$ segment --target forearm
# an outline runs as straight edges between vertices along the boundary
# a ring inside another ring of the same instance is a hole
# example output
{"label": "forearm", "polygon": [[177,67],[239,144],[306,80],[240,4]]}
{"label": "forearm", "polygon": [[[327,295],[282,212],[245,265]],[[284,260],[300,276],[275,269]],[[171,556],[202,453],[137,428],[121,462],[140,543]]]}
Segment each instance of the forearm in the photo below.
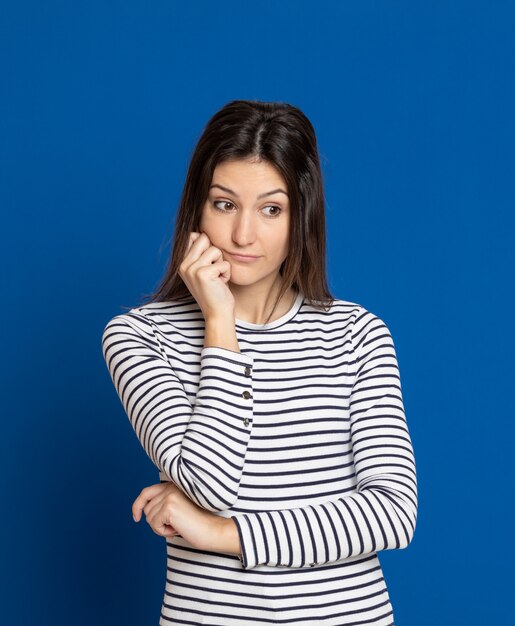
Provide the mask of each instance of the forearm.
{"label": "forearm", "polygon": [[260,565],[305,568],[384,550],[404,548],[410,543],[414,533],[417,513],[416,488],[408,476],[404,487],[396,488],[400,476],[394,474],[391,485],[387,477],[378,477],[378,486],[315,505],[286,509],[238,514],[233,517],[241,532],[242,563],[246,570]]}
{"label": "forearm", "polygon": [[232,518],[226,518],[219,516],[214,516],[215,527],[212,534],[213,540],[213,551],[234,554],[240,556],[241,552],[241,547],[238,529],[236,524]]}
{"label": "forearm", "polygon": [[[196,396],[187,393],[184,382],[173,368],[164,346],[165,339],[145,316],[136,314],[115,316],[106,326],[102,340],[104,358],[115,387],[133,428],[147,455],[165,476],[201,507],[213,511],[227,510],[236,500],[248,444],[251,436],[253,420],[253,357],[242,353],[229,340],[229,322],[219,323],[216,332],[200,352],[200,371]],[[188,358],[176,361],[187,371],[190,366]],[[192,361],[190,373],[195,377],[196,367]],[[231,333],[235,334],[233,321]]]}
{"label": "forearm", "polygon": [[239,353],[240,351],[236,334],[234,316],[226,315],[217,319],[213,318],[206,319],[205,326],[204,347],[219,347],[234,351]]}
{"label": "forearm", "polygon": [[217,346],[206,346],[202,349],[200,380],[193,410],[187,422],[183,421],[185,430],[182,441],[167,434],[167,428],[160,425],[164,446],[170,446],[162,462],[166,476],[183,489],[187,495],[202,507],[212,511],[229,509],[236,500],[253,423],[253,394],[252,357]]}

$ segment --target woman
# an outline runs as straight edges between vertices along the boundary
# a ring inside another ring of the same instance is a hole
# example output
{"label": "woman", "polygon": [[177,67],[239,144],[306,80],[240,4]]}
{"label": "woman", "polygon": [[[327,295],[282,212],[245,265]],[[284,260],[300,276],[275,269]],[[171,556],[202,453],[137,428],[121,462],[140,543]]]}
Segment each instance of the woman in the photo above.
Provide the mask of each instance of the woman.
{"label": "woman", "polygon": [[167,580],[159,624],[222,624],[226,626],[266,623],[295,625],[394,624],[393,612],[377,551],[407,547],[413,537],[417,515],[417,481],[412,445],[405,418],[397,360],[392,337],[384,321],[359,304],[331,297],[326,283],[324,198],[315,131],[300,109],[287,104],[237,100],[226,104],[208,123],[192,156],[178,213],[171,259],[165,278],[151,301],[112,318],[103,331],[103,353],[112,379],[139,441],[160,472],[160,483],[144,488],[133,504],[134,519],[139,522],[143,511],[154,533],[166,538],[168,562]]}

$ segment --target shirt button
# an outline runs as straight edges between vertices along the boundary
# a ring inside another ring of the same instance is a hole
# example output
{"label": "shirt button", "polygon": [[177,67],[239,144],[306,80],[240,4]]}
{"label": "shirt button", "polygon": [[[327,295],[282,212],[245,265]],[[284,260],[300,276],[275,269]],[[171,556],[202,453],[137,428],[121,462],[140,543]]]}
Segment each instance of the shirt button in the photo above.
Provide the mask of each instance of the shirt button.
{"label": "shirt button", "polygon": [[249,391],[245,390],[242,394],[243,398],[248,399],[252,398],[252,396]]}
{"label": "shirt button", "polygon": [[244,373],[246,377],[250,377],[251,375],[251,368],[247,366],[248,367],[245,367]]}
{"label": "shirt button", "polygon": [[311,567],[313,567],[317,564],[315,563],[310,563],[309,566]]}
{"label": "shirt button", "polygon": [[248,427],[249,425],[249,420],[248,418],[244,418],[243,423],[245,427]]}

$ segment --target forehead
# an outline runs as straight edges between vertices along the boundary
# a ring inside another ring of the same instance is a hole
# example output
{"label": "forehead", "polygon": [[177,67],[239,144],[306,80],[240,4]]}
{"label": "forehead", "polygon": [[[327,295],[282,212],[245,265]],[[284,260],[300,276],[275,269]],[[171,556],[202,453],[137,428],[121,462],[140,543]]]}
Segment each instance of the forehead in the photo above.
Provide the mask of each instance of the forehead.
{"label": "forehead", "polygon": [[215,168],[213,173],[212,182],[226,183],[230,187],[230,183],[241,186],[250,187],[254,186],[273,185],[280,187],[287,191],[286,181],[277,168],[268,161],[251,161],[247,159],[240,159],[221,162]]}

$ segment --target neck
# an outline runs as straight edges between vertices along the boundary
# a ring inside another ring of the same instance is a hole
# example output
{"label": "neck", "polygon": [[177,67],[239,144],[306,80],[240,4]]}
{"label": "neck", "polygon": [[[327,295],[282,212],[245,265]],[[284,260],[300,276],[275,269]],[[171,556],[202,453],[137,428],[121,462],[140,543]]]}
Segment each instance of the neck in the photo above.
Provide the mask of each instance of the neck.
{"label": "neck", "polygon": [[288,289],[277,303],[276,302],[281,285],[282,277],[279,275],[274,281],[271,287],[267,288],[263,285],[241,286],[235,286],[231,285],[231,290],[235,298],[235,318],[255,324],[263,324],[268,321],[270,322],[284,315],[293,305],[297,294],[292,288]]}

